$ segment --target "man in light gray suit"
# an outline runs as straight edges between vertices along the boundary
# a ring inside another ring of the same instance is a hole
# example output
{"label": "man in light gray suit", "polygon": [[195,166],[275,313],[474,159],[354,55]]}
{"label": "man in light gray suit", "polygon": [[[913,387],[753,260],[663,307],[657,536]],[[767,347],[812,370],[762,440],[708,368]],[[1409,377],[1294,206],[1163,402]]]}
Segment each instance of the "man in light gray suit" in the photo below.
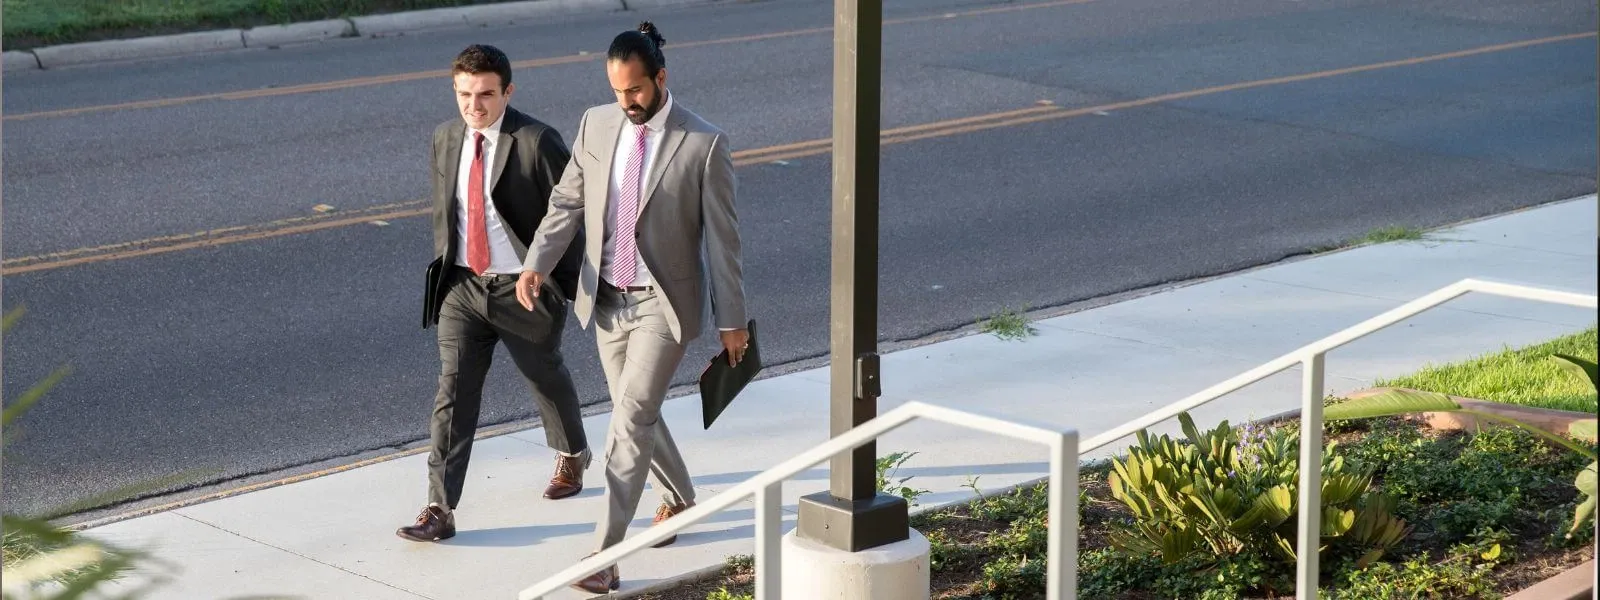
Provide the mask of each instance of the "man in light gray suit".
{"label": "man in light gray suit", "polygon": [[[667,75],[660,33],[648,22],[615,37],[607,54],[607,76],[619,102],[588,109],[579,125],[570,161],[550,198],[550,209],[535,235],[516,289],[520,303],[532,311],[542,286],[580,226],[587,234],[574,312],[585,329],[593,324],[614,407],[605,451],[608,511],[598,528],[598,550],[621,542],[641,498],[646,477],[652,475],[664,498],[655,518],[656,524],[694,505],[694,492],[686,466],[660,413],[664,396],[689,343],[701,334],[705,313],[711,312],[731,362],[742,361],[749,340],[744,304],[739,237],[734,202],[736,182],[727,135],[688,110],[665,87]],[[621,585],[615,566],[579,581],[574,587],[592,593],[605,593]]]}

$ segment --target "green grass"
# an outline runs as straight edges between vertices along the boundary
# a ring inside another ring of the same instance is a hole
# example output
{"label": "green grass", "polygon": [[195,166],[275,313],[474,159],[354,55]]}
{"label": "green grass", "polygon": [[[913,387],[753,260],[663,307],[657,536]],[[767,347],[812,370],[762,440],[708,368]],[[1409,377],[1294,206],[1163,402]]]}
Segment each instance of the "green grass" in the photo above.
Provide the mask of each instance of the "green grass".
{"label": "green grass", "polygon": [[1597,329],[1590,328],[1582,332],[1524,348],[1506,350],[1459,363],[1428,367],[1410,376],[1378,382],[1379,386],[1408,388],[1518,405],[1593,413],[1597,410],[1596,394],[1589,382],[1565,370],[1549,357],[1554,352],[1595,360],[1597,355]]}
{"label": "green grass", "polygon": [[65,43],[286,23],[399,11],[509,1],[505,0],[4,0],[0,5],[3,15],[4,50],[16,50]]}
{"label": "green grass", "polygon": [[1311,250],[1313,254],[1321,254],[1354,247],[1394,242],[1423,241],[1431,239],[1430,234],[1419,228],[1396,225],[1390,225],[1375,229],[1359,237],[1338,245],[1316,247]]}
{"label": "green grass", "polygon": [[1358,245],[1376,244],[1403,241],[1420,241],[1426,238],[1425,231],[1417,228],[1396,225],[1392,225],[1373,230],[1354,242]]}
{"label": "green grass", "polygon": [[1025,314],[1005,309],[980,322],[980,332],[985,333],[990,333],[1003,340],[1021,340],[1033,335],[1037,335],[1038,331],[1030,325]]}

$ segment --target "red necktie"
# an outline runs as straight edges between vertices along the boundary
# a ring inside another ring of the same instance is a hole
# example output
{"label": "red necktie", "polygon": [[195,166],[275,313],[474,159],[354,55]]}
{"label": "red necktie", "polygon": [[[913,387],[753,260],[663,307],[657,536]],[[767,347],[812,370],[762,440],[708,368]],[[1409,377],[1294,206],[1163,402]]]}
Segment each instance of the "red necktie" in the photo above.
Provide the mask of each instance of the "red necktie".
{"label": "red necktie", "polygon": [[467,207],[468,218],[467,227],[467,262],[470,269],[476,274],[481,275],[487,270],[490,261],[485,218],[483,143],[485,137],[480,133],[474,132],[475,142],[473,159],[469,172]]}

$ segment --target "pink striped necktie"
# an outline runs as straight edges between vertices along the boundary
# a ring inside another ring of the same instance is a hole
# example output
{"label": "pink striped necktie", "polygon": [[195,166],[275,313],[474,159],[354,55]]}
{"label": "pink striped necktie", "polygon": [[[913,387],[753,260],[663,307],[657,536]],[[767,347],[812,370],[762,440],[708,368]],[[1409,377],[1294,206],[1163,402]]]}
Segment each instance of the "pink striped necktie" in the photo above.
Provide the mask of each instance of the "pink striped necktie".
{"label": "pink striped necktie", "polygon": [[640,124],[636,129],[637,133],[632,152],[628,159],[622,183],[619,190],[615,234],[614,238],[615,244],[613,260],[613,284],[624,289],[632,285],[636,276],[637,243],[636,229],[642,190],[642,172],[648,127]]}

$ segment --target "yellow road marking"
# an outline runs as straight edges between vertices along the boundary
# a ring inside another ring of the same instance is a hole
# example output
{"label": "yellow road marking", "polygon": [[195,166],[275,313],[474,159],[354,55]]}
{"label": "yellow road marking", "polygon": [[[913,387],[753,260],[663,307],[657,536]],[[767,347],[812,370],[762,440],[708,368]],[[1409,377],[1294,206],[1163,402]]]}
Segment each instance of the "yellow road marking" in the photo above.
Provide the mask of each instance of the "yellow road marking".
{"label": "yellow road marking", "polygon": [[166,243],[174,243],[219,237],[242,231],[288,225],[309,221],[318,221],[334,216],[384,212],[403,207],[420,206],[426,205],[424,200],[379,205],[346,211],[340,211],[283,219],[259,224],[235,226],[190,233],[157,237],[134,241],[83,248],[30,256],[12,258],[0,261],[0,265],[6,266],[32,263],[41,261],[70,258],[86,254],[102,253]]}
{"label": "yellow road marking", "polygon": [[[1203,88],[1075,109],[1046,105],[883,130],[880,144],[889,145],[1126,109],[1234,91],[1271,86],[1426,63],[1597,36],[1596,31],[1532,39],[1425,56]],[[5,260],[0,275],[11,275],[242,242],[329,229],[378,220],[393,220],[429,214],[426,199],[349,211],[333,212],[318,216],[299,217],[257,225],[241,226]],[[831,153],[832,139],[819,139],[734,152],[736,167]]]}
{"label": "yellow road marking", "polygon": [[[1036,106],[1028,108],[934,122],[885,130],[881,131],[881,136],[886,137],[902,134],[943,129],[947,127],[1022,115],[1059,110],[1057,107]],[[831,149],[833,139],[829,138],[773,146],[743,151],[736,151],[732,155],[735,160],[749,159],[746,164],[767,161],[764,155],[785,153],[798,150]]]}
{"label": "yellow road marking", "polygon": [[413,201],[350,211],[327,213],[323,215],[292,218],[262,224],[231,227],[68,251],[10,259],[4,262],[12,266],[0,270],[0,274],[11,275],[105,261],[137,257],[309,232],[378,220],[389,220],[426,214],[430,209],[390,210],[396,207],[425,205],[425,201]]}

